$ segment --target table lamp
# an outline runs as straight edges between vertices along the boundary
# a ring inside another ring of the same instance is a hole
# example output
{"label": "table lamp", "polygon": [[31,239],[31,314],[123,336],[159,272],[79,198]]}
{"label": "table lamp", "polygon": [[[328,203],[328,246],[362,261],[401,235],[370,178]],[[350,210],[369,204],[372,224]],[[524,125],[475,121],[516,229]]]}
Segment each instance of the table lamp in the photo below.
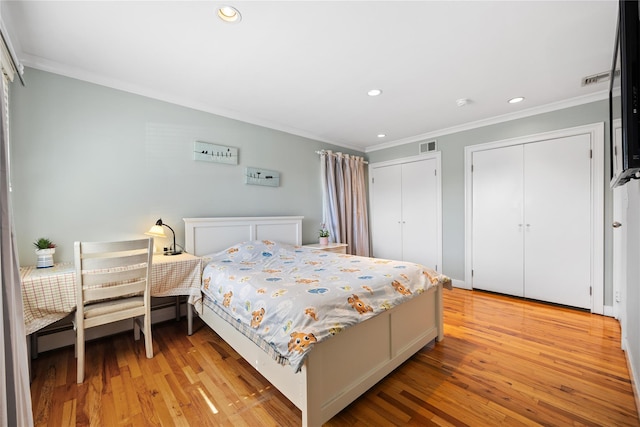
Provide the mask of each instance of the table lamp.
{"label": "table lamp", "polygon": [[178,251],[176,245],[175,236],[175,232],[170,226],[165,223],[163,223],[162,219],[158,219],[155,224],[155,225],[151,227],[148,232],[143,233],[146,235],[165,238],[167,237],[162,227],[164,226],[168,228],[172,231],[173,235],[173,251],[169,251],[164,253],[164,255],[177,255],[182,253],[182,251]]}

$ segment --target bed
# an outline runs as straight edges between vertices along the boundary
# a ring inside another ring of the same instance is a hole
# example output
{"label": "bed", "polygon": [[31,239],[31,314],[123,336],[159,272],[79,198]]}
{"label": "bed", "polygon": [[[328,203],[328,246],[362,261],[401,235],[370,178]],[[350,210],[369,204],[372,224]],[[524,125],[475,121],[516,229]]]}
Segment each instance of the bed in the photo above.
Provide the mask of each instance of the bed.
{"label": "bed", "polygon": [[[425,286],[416,288],[410,298],[401,295],[403,303],[370,313],[366,305],[362,312],[368,320],[343,328],[328,339],[318,339],[300,358],[284,361],[273,357],[273,352],[265,351],[255,336],[248,336],[240,332],[237,323],[220,311],[228,300],[214,301],[215,293],[222,298],[229,294],[223,280],[212,284],[212,278],[205,268],[203,293],[209,296],[200,313],[201,319],[302,411],[302,426],[318,426],[327,421],[428,343],[443,340],[442,309],[442,288],[451,284],[445,276],[430,277]],[[207,218],[185,218],[185,249],[194,255],[214,257],[217,263],[211,263],[214,269],[224,270],[238,253],[258,246],[258,252],[270,256],[282,257],[290,251],[311,257],[311,252],[322,252],[316,255],[323,257],[341,257],[345,258],[321,258],[327,263],[347,261],[354,262],[376,261],[312,250],[301,247],[302,217],[281,217]],[[304,289],[315,290],[313,283],[303,283]],[[269,339],[262,343],[273,348],[277,346]],[[298,331],[284,329],[288,337]],[[358,281],[352,288],[364,289]],[[397,288],[388,292],[396,296]],[[357,292],[353,291],[349,298],[355,297]]]}

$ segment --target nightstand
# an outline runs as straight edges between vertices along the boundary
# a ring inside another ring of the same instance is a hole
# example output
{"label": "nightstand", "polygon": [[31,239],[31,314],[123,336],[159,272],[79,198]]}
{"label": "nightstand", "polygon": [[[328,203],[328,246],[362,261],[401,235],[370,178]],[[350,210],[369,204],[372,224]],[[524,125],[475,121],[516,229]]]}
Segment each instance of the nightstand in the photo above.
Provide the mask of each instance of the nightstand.
{"label": "nightstand", "polygon": [[345,243],[329,243],[326,245],[322,245],[318,243],[313,244],[303,245],[304,247],[308,247],[334,253],[346,254],[346,249],[348,245]]}

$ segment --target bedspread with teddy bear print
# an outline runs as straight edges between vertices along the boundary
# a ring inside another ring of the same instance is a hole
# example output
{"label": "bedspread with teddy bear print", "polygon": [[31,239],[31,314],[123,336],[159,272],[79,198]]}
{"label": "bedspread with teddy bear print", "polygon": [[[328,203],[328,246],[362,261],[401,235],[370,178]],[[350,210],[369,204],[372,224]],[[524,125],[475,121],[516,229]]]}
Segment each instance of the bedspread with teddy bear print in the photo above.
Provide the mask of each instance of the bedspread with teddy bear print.
{"label": "bedspread with teddy bear print", "polygon": [[281,360],[288,362],[298,373],[306,356],[315,343],[327,339],[345,329],[393,307],[434,286],[452,286],[449,278],[419,264],[340,254],[268,241],[253,241],[239,244],[218,253],[205,256],[210,259],[203,272],[203,293],[214,302],[215,306],[256,334],[273,348]]}

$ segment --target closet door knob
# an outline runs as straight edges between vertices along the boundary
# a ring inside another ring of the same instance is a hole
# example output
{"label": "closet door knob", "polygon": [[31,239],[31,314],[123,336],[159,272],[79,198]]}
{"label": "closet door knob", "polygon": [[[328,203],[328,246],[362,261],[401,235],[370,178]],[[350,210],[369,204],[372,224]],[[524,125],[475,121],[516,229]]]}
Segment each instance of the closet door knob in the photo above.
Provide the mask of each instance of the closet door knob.
{"label": "closet door knob", "polygon": [[612,225],[614,229],[615,228],[618,228],[622,226],[622,224],[620,222],[616,221],[614,221]]}

